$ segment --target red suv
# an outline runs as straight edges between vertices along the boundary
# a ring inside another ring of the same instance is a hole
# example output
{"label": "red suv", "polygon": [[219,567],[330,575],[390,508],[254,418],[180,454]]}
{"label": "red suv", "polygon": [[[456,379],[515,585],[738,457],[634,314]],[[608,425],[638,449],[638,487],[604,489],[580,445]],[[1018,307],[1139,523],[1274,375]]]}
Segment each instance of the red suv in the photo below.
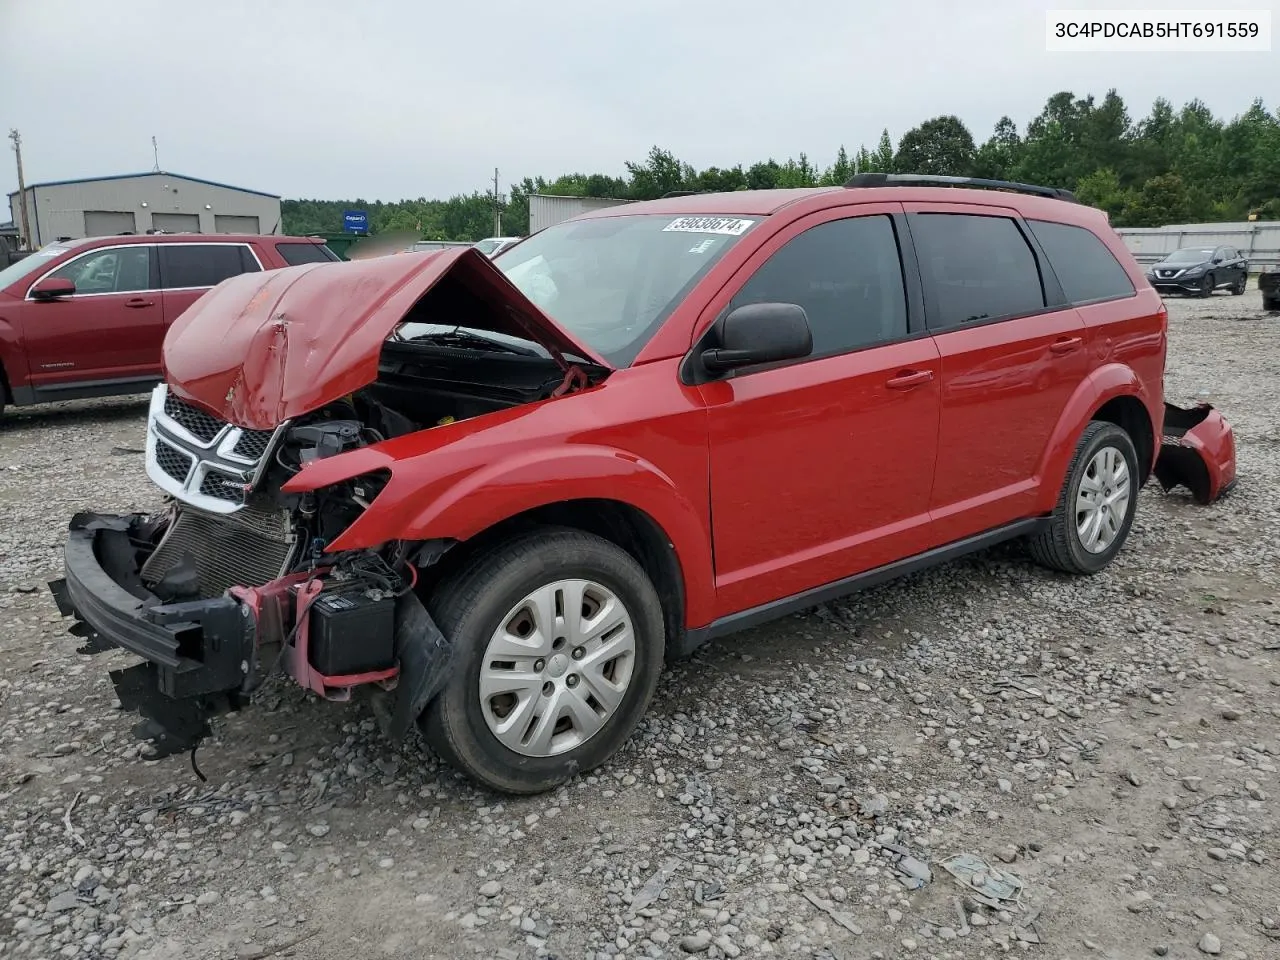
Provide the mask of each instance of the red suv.
{"label": "red suv", "polygon": [[339,259],[318,239],[269,236],[197,235],[182,234],[97,237],[53,243],[0,271],[0,414],[6,404],[21,406],[45,402],[146,392],[161,379],[161,347],[165,334],[176,318],[206,291],[227,277],[306,263]]}
{"label": "red suv", "polygon": [[50,585],[80,635],[142,655],[142,663],[113,675],[122,704],[147,718],[138,731],[167,752],[198,743],[212,714],[241,706],[276,669],[331,701],[366,693],[386,735],[401,738],[416,722],[437,751],[480,783],[510,793],[542,792],[606,761],[628,738],[647,708],[665,658],[686,655],[706,640],[1001,541],[1024,537],[1039,563],[1081,575],[1102,570],[1123,546],[1162,436],[1166,309],[1101,213],[1054,189],[1015,184],[881,176],[856,178],[846,187],[685,196],[606,209],[548,228],[490,259],[471,248],[294,268],[227,279],[173,323],[164,343],[165,383],[155,389],[146,438],[148,475],[172,498],[156,515],[76,515],[65,548],[65,579]]}

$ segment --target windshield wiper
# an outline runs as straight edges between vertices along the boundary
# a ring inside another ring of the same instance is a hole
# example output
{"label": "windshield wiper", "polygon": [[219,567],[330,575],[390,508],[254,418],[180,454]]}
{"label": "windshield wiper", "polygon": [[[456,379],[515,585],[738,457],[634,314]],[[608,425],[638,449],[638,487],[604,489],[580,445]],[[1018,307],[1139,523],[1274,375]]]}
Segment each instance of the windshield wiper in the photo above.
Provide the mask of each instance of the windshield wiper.
{"label": "windshield wiper", "polygon": [[476,333],[456,328],[452,330],[421,334],[411,337],[404,337],[397,330],[395,338],[403,342],[419,342],[426,341],[447,346],[470,347],[492,350],[523,356],[540,357],[541,355],[535,350],[506,343],[486,337]]}

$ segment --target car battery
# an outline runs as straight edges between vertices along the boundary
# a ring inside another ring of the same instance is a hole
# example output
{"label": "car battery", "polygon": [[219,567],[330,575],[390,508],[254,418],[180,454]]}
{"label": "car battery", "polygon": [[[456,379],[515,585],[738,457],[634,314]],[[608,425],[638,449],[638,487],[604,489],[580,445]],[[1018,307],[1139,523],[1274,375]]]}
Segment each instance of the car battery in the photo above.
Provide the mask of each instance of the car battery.
{"label": "car battery", "polygon": [[312,603],[309,610],[309,659],[312,667],[325,676],[342,676],[386,670],[394,666],[395,597],[349,590],[321,593]]}

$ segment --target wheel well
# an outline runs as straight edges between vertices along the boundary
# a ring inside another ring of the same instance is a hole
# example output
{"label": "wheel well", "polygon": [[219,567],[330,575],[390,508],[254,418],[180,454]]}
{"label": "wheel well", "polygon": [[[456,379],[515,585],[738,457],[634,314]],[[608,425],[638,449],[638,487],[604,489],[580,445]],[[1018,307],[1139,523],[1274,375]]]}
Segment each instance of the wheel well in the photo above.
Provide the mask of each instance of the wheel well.
{"label": "wheel well", "polygon": [[1092,420],[1109,422],[1117,425],[1130,436],[1138,456],[1140,472],[1140,484],[1144,485],[1150,477],[1155,446],[1155,439],[1151,420],[1143,403],[1134,396],[1119,396],[1105,403],[1093,416]]}
{"label": "wheel well", "polygon": [[500,522],[471,538],[453,545],[429,570],[422,570],[425,586],[446,577],[477,553],[541,526],[569,527],[599,536],[621,548],[640,564],[653,584],[663,606],[667,651],[678,650],[684,633],[685,596],[683,575],[672,544],[660,526],[648,514],[626,503],[603,499],[580,499],[559,502],[528,510]]}

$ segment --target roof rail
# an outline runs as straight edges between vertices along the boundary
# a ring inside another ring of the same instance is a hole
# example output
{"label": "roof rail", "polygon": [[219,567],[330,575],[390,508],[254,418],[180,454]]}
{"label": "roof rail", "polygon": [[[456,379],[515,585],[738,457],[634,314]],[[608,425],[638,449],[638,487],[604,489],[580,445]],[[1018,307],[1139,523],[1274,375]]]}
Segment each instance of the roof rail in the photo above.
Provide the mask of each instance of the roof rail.
{"label": "roof rail", "polygon": [[863,173],[855,175],[845,182],[844,187],[851,188],[904,186],[939,186],[988,189],[1037,195],[1072,202],[1078,202],[1074,194],[1066,189],[1008,181],[954,176],[906,174]]}
{"label": "roof rail", "polygon": [[660,199],[697,195],[708,192],[710,191],[685,190],[672,190],[674,191],[669,191],[661,196]]}

